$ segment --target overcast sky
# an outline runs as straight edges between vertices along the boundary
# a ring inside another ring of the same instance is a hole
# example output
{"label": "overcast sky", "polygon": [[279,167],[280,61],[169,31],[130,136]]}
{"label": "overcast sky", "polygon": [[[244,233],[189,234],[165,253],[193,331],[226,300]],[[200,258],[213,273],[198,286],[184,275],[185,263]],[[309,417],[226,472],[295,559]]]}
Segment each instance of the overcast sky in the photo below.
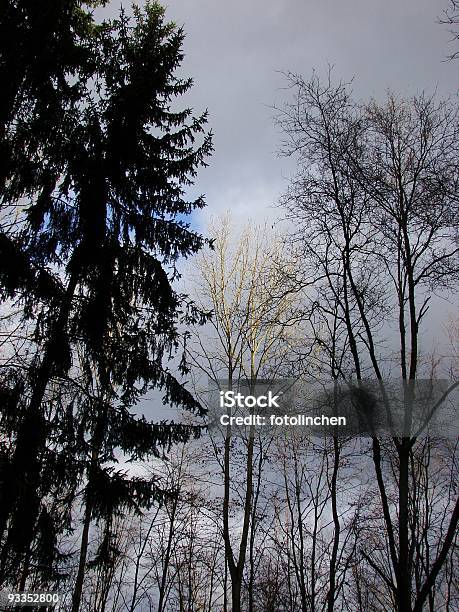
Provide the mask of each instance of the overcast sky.
{"label": "overcast sky", "polygon": [[[198,111],[208,108],[214,136],[215,150],[209,168],[198,174],[197,193],[205,193],[208,205],[202,216],[231,210],[236,217],[272,218],[279,213],[273,208],[294,169],[293,163],[277,157],[280,137],[273,125],[272,104],[281,104],[289,97],[281,71],[291,70],[308,77],[314,68],[321,75],[333,64],[336,77],[347,81],[355,77],[353,88],[358,97],[383,96],[387,88],[408,95],[423,89],[430,93],[437,90],[440,95],[456,94],[459,87],[459,62],[445,62],[447,56],[457,49],[446,26],[437,23],[447,6],[446,0],[234,0],[168,0],[166,17],[184,26],[187,35],[184,44],[186,56],[182,74],[194,77],[195,84],[184,100]],[[113,1],[107,10],[113,14],[120,3]],[[194,221],[204,225],[206,220],[195,217]]]}
{"label": "overcast sky", "polygon": [[436,89],[440,95],[456,94],[459,87],[459,62],[444,61],[455,48],[447,27],[436,22],[448,4],[446,0],[234,0],[230,3],[219,0],[169,0],[166,4],[168,17],[183,25],[186,31],[184,73],[193,76],[196,85],[187,98],[197,110],[208,107],[210,115],[210,124],[215,134],[215,152],[207,169],[198,175],[197,190],[205,193],[208,205],[204,215],[230,209],[236,215],[263,218],[277,215],[273,207],[293,170],[292,163],[277,157],[280,138],[273,124],[271,106],[286,100],[285,79],[279,71],[289,70],[309,76],[314,68],[322,75],[332,63],[337,78],[348,80],[355,76],[353,89],[359,97],[382,96],[387,88],[409,95],[423,89],[431,93]]}

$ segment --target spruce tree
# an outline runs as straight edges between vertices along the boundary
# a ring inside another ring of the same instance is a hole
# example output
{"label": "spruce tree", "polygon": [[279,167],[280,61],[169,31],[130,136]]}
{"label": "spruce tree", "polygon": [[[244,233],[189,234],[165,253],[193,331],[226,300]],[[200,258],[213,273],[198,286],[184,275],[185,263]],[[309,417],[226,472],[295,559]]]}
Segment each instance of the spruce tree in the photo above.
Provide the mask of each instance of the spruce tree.
{"label": "spruce tree", "polygon": [[[131,19],[122,11],[117,19],[95,23],[91,14],[78,2],[50,3],[61,18],[49,22],[26,20],[32,39],[40,39],[40,28],[47,28],[54,49],[37,84],[35,64],[26,52],[14,66],[11,37],[2,43],[1,69],[17,71],[15,85],[2,112],[3,126],[1,152],[12,161],[0,187],[4,210],[26,201],[20,226],[4,227],[2,248],[10,250],[11,258],[23,266],[4,266],[0,273],[4,298],[20,299],[25,317],[32,318],[37,349],[16,402],[14,448],[2,469],[0,516],[3,580],[27,580],[32,556],[42,554],[49,575],[56,558],[56,538],[63,524],[71,524],[71,506],[78,483],[86,478],[85,506],[91,516],[109,517],[115,511],[148,504],[161,495],[153,481],[130,478],[108,466],[117,447],[131,456],[145,457],[158,451],[159,446],[187,438],[194,428],[168,424],[156,425],[132,416],[130,409],[149,387],[162,388],[164,401],[200,413],[201,407],[168,369],[164,359],[176,353],[180,339],[179,326],[203,317],[172,285],[178,259],[194,254],[204,241],[182,218],[204,205],[203,197],[188,201],[184,192],[211,151],[211,135],[205,132],[206,113],[195,118],[191,109],[175,110],[175,99],[187,92],[193,82],[174,76],[183,58],[183,30],[164,20],[164,9],[154,2],[135,9]],[[56,480],[69,490],[67,519],[56,525],[56,515],[49,511],[57,497]],[[18,30],[33,3],[10,2],[3,27],[9,28],[14,16]],[[71,388],[74,381],[74,391],[56,391],[60,383]],[[25,103],[21,96],[21,86],[29,94]]]}

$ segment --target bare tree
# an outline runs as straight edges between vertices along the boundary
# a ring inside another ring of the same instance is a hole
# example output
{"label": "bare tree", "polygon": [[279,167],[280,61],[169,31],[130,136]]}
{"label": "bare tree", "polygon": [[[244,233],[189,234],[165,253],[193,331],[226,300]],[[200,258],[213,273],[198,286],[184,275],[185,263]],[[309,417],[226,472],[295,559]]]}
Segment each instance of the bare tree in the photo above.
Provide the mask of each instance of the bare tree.
{"label": "bare tree", "polygon": [[[244,227],[237,237],[227,216],[211,227],[211,234],[214,238],[214,250],[203,253],[198,262],[195,296],[198,305],[213,312],[208,335],[200,330],[190,349],[191,358],[198,372],[216,382],[225,378],[229,389],[236,388],[241,381],[247,382],[252,390],[260,378],[272,380],[286,371],[291,360],[292,346],[299,338],[293,326],[299,325],[294,289],[285,283],[285,277],[279,273],[278,261],[282,259],[282,242],[266,229],[250,225]],[[222,527],[226,561],[231,579],[231,609],[235,612],[241,610],[242,589],[247,556],[250,561],[247,610],[253,610],[253,586],[255,533],[257,524],[257,506],[261,484],[261,474],[266,458],[266,446],[271,442],[262,439],[251,426],[246,437],[234,435],[230,424],[222,432],[222,440],[212,436],[212,445],[223,476]],[[241,528],[236,530],[231,524],[232,494],[240,517]]]}
{"label": "bare tree", "polygon": [[[318,307],[326,321],[325,336],[339,327],[342,347],[350,358],[341,360],[340,377],[361,380],[369,375],[382,383],[387,376],[398,374],[404,380],[415,381],[423,376],[419,360],[423,338],[421,334],[433,293],[457,290],[458,270],[458,116],[456,106],[421,95],[405,101],[389,93],[385,102],[355,103],[346,84],[333,85],[330,74],[324,85],[315,75],[309,82],[296,75],[288,75],[296,98],[278,116],[285,135],[284,154],[298,156],[299,171],[284,199],[284,205],[295,223],[293,238],[314,274]],[[392,438],[391,452],[396,453],[396,500],[389,498],[383,466],[383,455],[387,450],[376,436],[372,440],[372,454],[387,538],[392,578],[379,566],[377,571],[391,592],[398,611],[421,610],[432,589],[450,551],[459,519],[459,501],[451,500],[448,509],[449,522],[445,523],[436,545],[434,558],[422,567],[420,585],[415,584],[415,565],[416,535],[410,531],[413,508],[410,504],[410,461],[418,441],[416,436],[397,435]],[[405,385],[405,401],[409,404],[415,401],[411,385]]]}
{"label": "bare tree", "polygon": [[[452,36],[452,42],[459,40],[458,23],[459,25],[459,4],[458,0],[449,0],[448,7],[439,18],[439,24],[445,24],[449,26],[449,30]],[[459,58],[459,52],[455,51],[449,55],[449,59],[453,60]]]}

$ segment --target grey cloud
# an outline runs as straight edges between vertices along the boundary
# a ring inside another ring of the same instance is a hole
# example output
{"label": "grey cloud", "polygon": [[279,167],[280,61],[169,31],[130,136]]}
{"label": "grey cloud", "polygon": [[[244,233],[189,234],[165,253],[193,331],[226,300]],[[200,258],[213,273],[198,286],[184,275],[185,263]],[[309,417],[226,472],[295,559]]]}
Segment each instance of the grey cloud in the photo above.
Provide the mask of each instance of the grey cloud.
{"label": "grey cloud", "polygon": [[[167,17],[184,26],[186,34],[183,73],[194,77],[195,85],[185,100],[197,110],[209,109],[211,126],[215,134],[215,152],[209,168],[200,172],[194,193],[206,193],[208,208],[194,219],[199,226],[210,215],[229,209],[237,216],[271,218],[276,215],[273,207],[294,169],[293,161],[276,157],[280,138],[273,124],[271,106],[286,99],[285,80],[279,71],[288,70],[308,75],[316,68],[320,75],[328,69],[328,64],[335,65],[335,77],[350,81],[355,75],[354,90],[359,97],[382,96],[387,88],[408,95],[423,89],[443,95],[456,92],[459,86],[459,65],[444,60],[454,50],[447,27],[436,22],[448,4],[446,0],[372,0],[280,0],[268,2],[260,0],[235,0],[229,3],[218,0],[170,0],[166,3]],[[111,3],[108,12],[116,11],[116,3]]]}

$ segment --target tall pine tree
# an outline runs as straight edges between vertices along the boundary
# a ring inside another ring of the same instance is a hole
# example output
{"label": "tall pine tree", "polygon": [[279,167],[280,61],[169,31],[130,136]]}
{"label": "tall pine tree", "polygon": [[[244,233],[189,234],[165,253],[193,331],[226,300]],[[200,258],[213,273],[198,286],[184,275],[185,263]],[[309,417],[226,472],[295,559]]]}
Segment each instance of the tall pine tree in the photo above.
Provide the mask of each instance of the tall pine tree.
{"label": "tall pine tree", "polygon": [[[183,30],[164,20],[164,9],[155,2],[134,10],[133,19],[121,12],[119,18],[97,24],[82,2],[51,2],[47,20],[30,1],[8,3],[1,28],[9,33],[1,42],[0,79],[5,82],[12,74],[13,80],[1,112],[0,155],[8,160],[0,186],[4,219],[12,208],[21,210],[17,224],[3,223],[0,249],[10,257],[0,270],[3,296],[22,306],[24,318],[32,319],[37,350],[25,377],[21,377],[21,393],[4,378],[15,444],[1,467],[0,531],[2,580],[25,585],[31,569],[41,563],[49,578],[56,555],[56,536],[63,525],[55,523],[56,481],[67,484],[69,508],[79,482],[85,477],[85,517],[108,516],[119,509],[148,504],[160,494],[152,481],[129,478],[109,467],[116,447],[133,456],[143,457],[156,452],[159,446],[190,436],[193,428],[168,424],[155,425],[133,417],[129,409],[149,387],[162,388],[165,401],[199,413],[200,406],[167,368],[165,360],[179,348],[179,325],[203,316],[171,287],[178,259],[195,253],[204,242],[182,219],[205,203],[202,197],[189,202],[183,193],[211,151],[211,135],[205,132],[206,114],[195,117],[190,109],[174,110],[174,102],[193,84],[174,75],[182,60]],[[13,31],[27,33],[20,50]],[[74,390],[56,391],[60,384]]]}

